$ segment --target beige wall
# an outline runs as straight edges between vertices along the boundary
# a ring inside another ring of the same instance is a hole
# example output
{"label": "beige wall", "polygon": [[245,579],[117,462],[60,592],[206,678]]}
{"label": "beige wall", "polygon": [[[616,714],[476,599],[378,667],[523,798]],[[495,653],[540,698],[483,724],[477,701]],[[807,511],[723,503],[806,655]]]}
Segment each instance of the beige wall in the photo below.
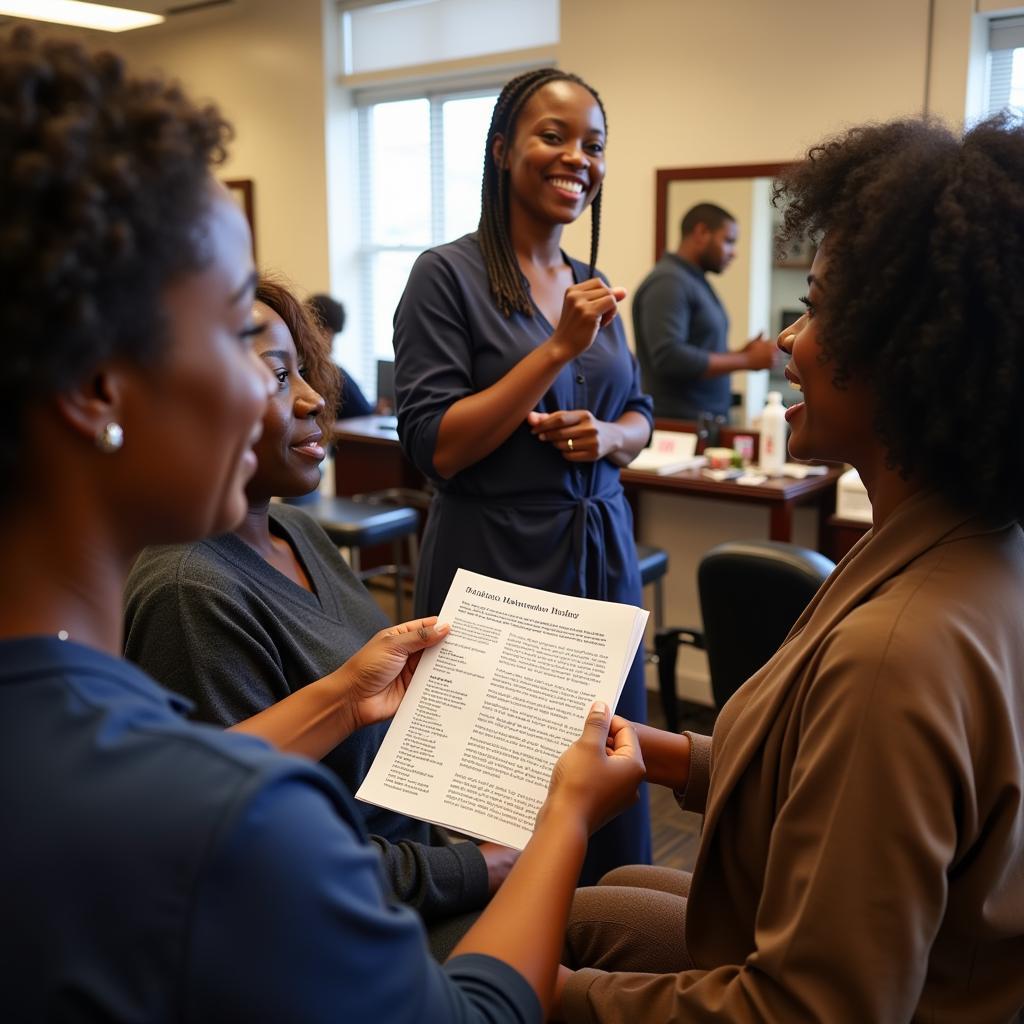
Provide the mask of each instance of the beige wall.
{"label": "beige wall", "polygon": [[115,45],[140,69],[163,68],[180,78],[192,95],[215,99],[236,130],[230,161],[222,171],[223,177],[252,178],[255,184],[257,246],[260,263],[282,270],[305,291],[324,290],[329,284],[327,204],[325,157],[325,81],[322,0],[246,0],[243,13],[210,23],[197,19],[193,29],[186,22],[179,27],[117,38]]}
{"label": "beige wall", "polygon": [[[614,283],[633,289],[652,265],[654,238],[654,171],[660,167],[784,161],[798,157],[812,142],[853,123],[921,113],[927,101],[930,111],[956,123],[964,117],[972,31],[977,42],[976,0],[936,0],[929,57],[929,0],[772,0],[634,0],[562,0],[561,66],[582,75],[601,92],[610,121],[607,175],[599,263]],[[637,535],[669,551],[671,568],[666,589],[667,622],[676,625],[700,624],[695,572],[701,553],[727,539],[768,536],[768,511],[732,504],[657,495],[643,499]],[[711,701],[704,656],[684,650],[678,666],[679,692],[696,699]],[[813,548],[815,520],[808,511],[798,515],[794,541]],[[587,252],[587,218],[568,232],[565,241],[570,252]],[[724,294],[741,272],[739,260],[720,282]],[[742,315],[730,341],[737,345],[750,325]],[[746,308],[740,296],[733,301],[738,311]]]}
{"label": "beige wall", "polygon": [[[965,109],[969,54],[983,43],[976,3],[1006,7],[1004,0],[935,0],[929,49],[929,0],[725,0],[562,0],[561,66],[581,74],[602,93],[610,122],[609,169],[601,244],[601,266],[616,284],[634,288],[651,265],[654,236],[654,170],[659,167],[789,160],[823,135],[860,121],[929,111],[959,122]],[[307,291],[333,286],[351,307],[355,302],[354,138],[345,94],[330,85],[336,65],[333,0],[247,0],[244,15],[191,30],[142,34],[122,46],[139,63],[171,68],[193,92],[216,98],[238,129],[228,176],[253,177],[257,192],[257,230],[261,261],[283,269]],[[638,529],[644,540],[669,549],[668,621],[679,625],[700,623],[693,575],[700,553],[726,538],[767,536],[767,512],[733,505],[662,497],[646,501]],[[686,654],[681,661],[680,691],[706,700],[709,694],[703,657]],[[578,254],[588,251],[589,217],[566,234],[566,248]],[[798,515],[796,541],[813,546],[815,529],[809,512]]]}
{"label": "beige wall", "polygon": [[[921,112],[928,87],[932,110],[954,120],[962,115],[975,0],[937,0],[930,73],[927,77],[928,0],[862,0],[854,9],[844,0],[669,0],[562,0],[561,65],[582,74],[600,90],[608,110],[610,133],[609,170],[601,248],[601,265],[617,284],[633,288],[649,267],[653,247],[654,171],[656,167],[783,160],[795,157],[821,135],[858,121]],[[138,66],[170,68],[193,93],[216,98],[238,131],[225,175],[255,180],[259,258],[291,275],[303,288],[352,292],[354,227],[347,199],[354,187],[352,138],[343,94],[328,84],[336,68],[333,0],[246,0],[242,14],[216,22],[118,38],[116,43]],[[571,251],[586,252],[589,222],[586,217],[565,236]]]}
{"label": "beige wall", "polygon": [[[608,173],[602,225],[601,266],[617,285],[635,287],[650,265],[654,241],[654,169],[661,167],[780,161],[795,158],[820,137],[857,122],[920,113],[925,104],[929,0],[863,0],[855,5],[840,0],[641,0],[627,5],[618,0],[562,0],[561,66],[581,74],[602,93],[609,119]],[[932,111],[955,121],[963,117],[967,55],[974,0],[938,0],[932,73]],[[573,251],[585,251],[587,225],[576,225],[566,239]]]}

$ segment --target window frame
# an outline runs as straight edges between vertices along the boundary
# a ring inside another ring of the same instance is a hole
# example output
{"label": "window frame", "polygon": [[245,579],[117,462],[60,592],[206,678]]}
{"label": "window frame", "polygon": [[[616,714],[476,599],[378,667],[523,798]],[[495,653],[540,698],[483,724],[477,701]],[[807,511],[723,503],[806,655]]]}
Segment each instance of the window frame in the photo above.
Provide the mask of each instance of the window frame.
{"label": "window frame", "polygon": [[[444,104],[453,101],[497,96],[509,76],[508,69],[500,69],[489,75],[474,76],[472,81],[447,80],[386,88],[358,90],[353,95],[358,157],[358,209],[359,242],[355,255],[359,275],[360,313],[357,331],[362,379],[373,382],[376,378],[376,361],[385,357],[377,348],[377,334],[374,313],[374,300],[378,282],[377,268],[379,256],[394,253],[419,254],[427,249],[451,240],[446,235],[445,163],[443,110]],[[430,239],[397,244],[376,241],[373,237],[374,172],[372,165],[372,110],[377,104],[425,99],[429,102]]]}
{"label": "window frame", "polygon": [[[990,116],[1004,109],[1024,116],[1024,103],[1011,105],[1014,55],[1024,49],[1024,16],[1018,14],[1004,17],[993,18],[989,21],[984,84],[984,107],[983,116]],[[1000,93],[1000,102],[994,102],[993,95],[998,86]],[[1016,58],[1024,63],[1024,56]],[[1004,93],[1006,98],[1002,101]]]}

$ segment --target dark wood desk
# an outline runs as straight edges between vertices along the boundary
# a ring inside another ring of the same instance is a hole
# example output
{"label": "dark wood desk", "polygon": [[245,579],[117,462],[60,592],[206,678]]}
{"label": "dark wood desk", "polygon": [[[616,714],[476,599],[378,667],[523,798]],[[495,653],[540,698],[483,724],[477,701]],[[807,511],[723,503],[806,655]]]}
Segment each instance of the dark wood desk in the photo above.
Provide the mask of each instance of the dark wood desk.
{"label": "dark wood desk", "polygon": [[818,515],[817,548],[826,553],[832,548],[827,519],[834,512],[836,482],[841,474],[842,468],[830,467],[825,474],[801,479],[773,478],[756,485],[741,485],[731,481],[715,481],[704,477],[699,469],[660,476],[655,474],[624,469],[621,475],[623,484],[634,503],[639,504],[644,493],[660,492],[766,506],[770,514],[769,535],[771,540],[788,542],[792,540],[794,508],[807,504],[816,506]]}
{"label": "dark wood desk", "polygon": [[335,436],[335,488],[338,495],[344,496],[396,487],[423,489],[425,484],[424,477],[405,456],[400,446],[394,417],[374,415],[337,421]]}
{"label": "dark wood desk", "polygon": [[[665,476],[623,469],[622,480],[632,502],[637,503],[649,492],[671,493],[765,506],[770,514],[769,535],[772,540],[791,541],[794,509],[802,505],[815,505],[818,511],[818,548],[828,554],[833,547],[827,521],[835,508],[835,484],[842,470],[830,467],[826,474],[797,480],[779,477],[754,486],[739,485],[732,481],[717,482],[703,477],[698,469]],[[369,416],[340,421],[335,439],[335,477],[337,494],[345,495],[393,487],[424,488],[424,478],[401,451],[393,417]]]}

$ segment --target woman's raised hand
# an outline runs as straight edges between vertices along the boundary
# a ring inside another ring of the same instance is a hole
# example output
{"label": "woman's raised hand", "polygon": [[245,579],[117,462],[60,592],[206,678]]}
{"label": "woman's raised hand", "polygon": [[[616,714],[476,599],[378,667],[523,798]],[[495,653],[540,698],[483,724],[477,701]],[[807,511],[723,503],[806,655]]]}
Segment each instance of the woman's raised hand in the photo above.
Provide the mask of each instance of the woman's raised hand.
{"label": "woman's raised hand", "polygon": [[588,349],[593,342],[599,329],[607,325],[617,314],[618,304],[627,294],[625,289],[610,287],[597,277],[567,288],[558,326],[551,336],[550,341],[556,348],[563,350],[566,360],[574,358]]}
{"label": "woman's raised hand", "polygon": [[561,756],[554,767],[547,797],[538,817],[550,813],[560,815],[575,815],[589,834],[636,801],[638,787],[646,772],[635,730],[629,722],[618,716],[613,717],[605,704],[596,702],[587,717],[581,738],[572,744]]}
{"label": "woman's raised hand", "polygon": [[450,633],[450,624],[438,625],[436,616],[401,623],[379,632],[333,673],[352,718],[352,730],[392,717],[404,696],[423,650],[437,644]]}

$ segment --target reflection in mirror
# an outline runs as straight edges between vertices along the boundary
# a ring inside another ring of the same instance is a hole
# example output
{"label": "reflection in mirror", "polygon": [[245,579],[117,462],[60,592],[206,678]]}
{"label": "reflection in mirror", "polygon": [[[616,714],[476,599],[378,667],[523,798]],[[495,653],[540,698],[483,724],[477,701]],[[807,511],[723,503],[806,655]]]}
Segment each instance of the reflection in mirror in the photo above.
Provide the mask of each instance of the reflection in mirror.
{"label": "reflection in mirror", "polygon": [[[771,204],[772,180],[788,165],[777,163],[662,169],[657,171],[655,242],[655,261],[667,250],[675,251],[679,243],[682,214],[699,202],[711,202],[733,213],[739,226],[739,241],[734,262],[720,275],[709,280],[730,317],[728,343],[730,350],[740,349],[750,339],[762,332],[774,341],[784,323],[792,323],[800,314],[799,298],[806,294],[806,274],[814,252],[805,244],[796,245],[779,254],[776,239],[782,215]],[[733,425],[748,427],[757,424],[768,390],[781,390],[785,403],[793,400],[781,366],[773,372],[755,371],[733,373],[731,381],[734,394]]]}

